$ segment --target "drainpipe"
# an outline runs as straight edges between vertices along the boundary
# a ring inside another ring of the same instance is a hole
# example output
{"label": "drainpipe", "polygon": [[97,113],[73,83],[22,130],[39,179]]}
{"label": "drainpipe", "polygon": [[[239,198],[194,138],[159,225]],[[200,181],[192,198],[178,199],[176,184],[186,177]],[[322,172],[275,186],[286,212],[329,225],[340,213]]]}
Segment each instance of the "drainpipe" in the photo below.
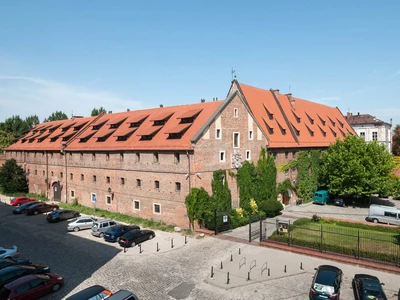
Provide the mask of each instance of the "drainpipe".
{"label": "drainpipe", "polygon": [[49,183],[48,168],[48,155],[47,151],[45,151],[46,159],[46,188],[47,198],[49,198],[49,188],[48,190]]}
{"label": "drainpipe", "polygon": [[188,173],[189,179],[188,177],[189,181],[189,194],[192,186],[191,183],[191,167],[190,160],[190,156],[188,151],[186,151],[186,153],[188,161]]}
{"label": "drainpipe", "polygon": [[66,198],[65,202],[68,203],[68,177],[67,160],[67,155],[66,151],[63,151],[64,155],[65,171],[65,192]]}

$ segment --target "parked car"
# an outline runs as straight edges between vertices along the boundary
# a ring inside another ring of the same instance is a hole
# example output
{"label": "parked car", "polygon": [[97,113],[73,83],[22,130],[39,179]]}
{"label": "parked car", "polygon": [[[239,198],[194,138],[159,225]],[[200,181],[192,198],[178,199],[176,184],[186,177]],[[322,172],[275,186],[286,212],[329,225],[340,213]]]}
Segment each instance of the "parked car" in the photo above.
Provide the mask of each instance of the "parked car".
{"label": "parked car", "polygon": [[120,290],[118,291],[106,299],[110,300],[138,300],[138,297],[134,294],[126,290]]}
{"label": "parked car", "polygon": [[32,261],[30,259],[26,258],[10,258],[8,259],[0,259],[0,269],[2,269],[6,267],[17,265],[28,265],[32,264]]}
{"label": "parked car", "polygon": [[74,294],[66,299],[67,300],[86,300],[105,299],[112,295],[111,291],[110,291],[104,287],[99,285],[94,285]]}
{"label": "parked car", "polygon": [[72,222],[68,223],[67,227],[68,231],[74,231],[76,232],[85,229],[91,229],[94,221],[96,221],[92,218],[88,217],[82,217],[77,219]]}
{"label": "parked car", "polygon": [[132,230],[126,233],[122,236],[120,238],[118,242],[123,247],[132,247],[144,241],[152,239],[155,235],[154,231],[150,230],[145,230],[141,229],[143,230]]}
{"label": "parked car", "polygon": [[19,265],[11,266],[4,268],[0,270],[0,287],[2,287],[6,284],[26,275],[35,274],[45,273],[50,271],[50,268],[48,266],[39,264],[32,264],[30,265]]}
{"label": "parked car", "polygon": [[92,230],[91,234],[94,236],[100,237],[102,238],[109,227],[116,225],[118,224],[114,221],[110,220],[98,220],[92,223]]}
{"label": "parked car", "polygon": [[60,209],[58,210],[54,210],[49,213],[46,218],[48,222],[58,222],[62,220],[65,220],[79,217],[80,213],[78,211],[72,210],[66,210]]}
{"label": "parked car", "polygon": [[382,288],[383,283],[381,283],[377,277],[365,274],[355,274],[354,279],[353,277],[352,283],[353,291],[355,300],[373,299],[388,300]]}
{"label": "parked car", "polygon": [[110,242],[114,242],[118,241],[120,237],[129,231],[134,230],[140,230],[140,226],[134,225],[116,225],[109,227],[106,231],[104,235],[104,240]]}
{"label": "parked car", "polygon": [[25,209],[27,215],[36,215],[40,213],[48,212],[54,210],[58,210],[59,208],[59,206],[54,204],[49,204],[41,202],[33,205]]}
{"label": "parked car", "polygon": [[328,299],[339,300],[340,294],[340,288],[343,274],[342,270],[334,266],[328,265],[322,265],[317,268],[315,268],[316,272],[313,279],[309,295],[310,300],[319,299]]}
{"label": "parked car", "polygon": [[27,208],[35,204],[41,203],[37,201],[31,201],[33,202],[28,202],[21,205],[17,207],[13,208],[12,212],[14,213],[12,214],[20,214],[25,213],[26,208]]}
{"label": "parked car", "polygon": [[24,276],[5,285],[0,291],[0,300],[16,300],[37,299],[48,294],[52,292],[56,292],[63,286],[64,282],[63,278],[59,275],[54,273],[48,273],[46,274],[40,274],[30,275]]}
{"label": "parked car", "polygon": [[18,196],[14,198],[13,197],[10,201],[10,204],[13,206],[18,206],[28,202],[32,202],[37,200],[35,198],[31,198],[24,196]]}
{"label": "parked car", "polygon": [[376,223],[384,223],[396,225],[400,225],[400,208],[389,206],[371,204],[369,208],[369,212],[367,218],[366,216],[366,221],[368,221]]}
{"label": "parked car", "polygon": [[18,246],[2,246],[4,247],[0,247],[0,259],[7,259],[12,258],[19,255],[19,251],[17,247]]}
{"label": "parked car", "polygon": [[345,200],[341,197],[335,197],[333,203],[335,206],[339,206],[344,207],[346,203],[345,204]]}

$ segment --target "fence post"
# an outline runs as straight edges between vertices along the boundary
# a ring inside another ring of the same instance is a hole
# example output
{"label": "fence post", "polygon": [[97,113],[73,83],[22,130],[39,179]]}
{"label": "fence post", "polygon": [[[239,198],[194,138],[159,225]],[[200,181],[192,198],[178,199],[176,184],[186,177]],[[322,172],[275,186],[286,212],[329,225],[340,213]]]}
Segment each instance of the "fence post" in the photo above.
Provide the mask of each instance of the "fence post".
{"label": "fence post", "polygon": [[251,218],[252,220],[251,215],[250,213],[249,218],[249,242],[250,244],[252,240],[251,239]]}
{"label": "fence post", "polygon": [[290,248],[291,245],[291,236],[290,235],[291,223],[289,219],[288,226],[288,233],[287,231],[288,237],[288,244]]}
{"label": "fence post", "polygon": [[322,248],[323,234],[322,225],[320,225],[320,251],[322,254],[322,251],[323,253]]}
{"label": "fence post", "polygon": [[261,215],[259,215],[259,219],[260,225],[258,226],[260,226],[259,241],[261,242],[263,239],[262,224],[263,221],[262,220]]}
{"label": "fence post", "polygon": [[215,208],[214,214],[214,218],[215,228],[215,232],[214,232],[216,236],[217,234],[217,211]]}
{"label": "fence post", "polygon": [[360,230],[358,230],[358,236],[357,251],[357,258],[359,261],[360,257]]}

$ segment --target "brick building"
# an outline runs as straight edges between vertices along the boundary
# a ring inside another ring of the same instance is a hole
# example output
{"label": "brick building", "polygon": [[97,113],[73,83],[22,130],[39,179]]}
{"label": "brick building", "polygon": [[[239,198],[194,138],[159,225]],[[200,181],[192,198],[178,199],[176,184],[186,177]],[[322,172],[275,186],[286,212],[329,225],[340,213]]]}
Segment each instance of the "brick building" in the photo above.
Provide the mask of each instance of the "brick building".
{"label": "brick building", "polygon": [[[45,193],[51,200],[69,202],[76,198],[81,205],[110,210],[187,227],[189,223],[184,202],[191,187],[203,187],[211,193],[211,180],[215,170],[223,169],[235,172],[245,160],[257,162],[261,147],[265,147],[274,155],[277,166],[293,159],[300,150],[325,148],[337,139],[354,132],[338,109],[296,98],[289,94],[283,95],[277,90],[265,90],[238,83],[235,79],[232,84],[225,100],[207,102],[203,100],[196,104],[103,114],[98,116],[43,123],[38,125],[6,150],[7,159],[15,158],[28,174],[30,191],[38,194]],[[232,195],[232,203],[234,207],[240,206],[235,179],[227,176]],[[282,182],[285,178],[296,179],[295,171],[291,170],[286,174],[278,174],[277,182]],[[287,203],[295,199],[295,194],[292,199],[283,199]]]}

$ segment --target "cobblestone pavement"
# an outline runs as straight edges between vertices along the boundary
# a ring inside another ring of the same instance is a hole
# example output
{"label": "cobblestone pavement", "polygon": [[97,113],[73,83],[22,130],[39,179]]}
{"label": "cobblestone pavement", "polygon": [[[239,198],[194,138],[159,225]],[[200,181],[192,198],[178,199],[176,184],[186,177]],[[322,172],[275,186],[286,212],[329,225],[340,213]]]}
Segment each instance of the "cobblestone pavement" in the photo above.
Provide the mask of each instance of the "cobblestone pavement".
{"label": "cobblestone pavement", "polygon": [[[140,299],[167,299],[216,299],[220,300],[231,299],[307,299],[307,297],[315,267],[331,262],[306,256],[206,236],[202,239],[188,238],[186,245],[184,237],[177,233],[156,232],[157,236],[152,240],[142,244],[142,253],[139,253],[139,247],[128,248],[126,252],[117,244],[111,244],[92,236],[89,230],[72,233],[66,231],[67,222],[48,224],[45,219],[45,215],[32,216],[12,215],[9,205],[0,204],[0,245],[16,244],[19,248],[21,255],[31,258],[35,263],[46,263],[51,267],[51,271],[61,274],[65,279],[65,286],[58,292],[43,299],[61,299],[93,284],[101,284],[114,292],[120,289],[132,290]],[[342,299],[352,299],[351,279],[355,273],[367,273],[376,275],[386,284],[385,289],[390,299],[395,299],[394,294],[400,286],[400,276],[338,263],[332,263],[343,269],[345,275],[342,290]],[[270,277],[265,269],[261,275],[266,262],[270,271]],[[228,270],[230,274],[230,284],[225,283]],[[243,258],[247,261],[239,269],[239,265]],[[254,263],[250,276],[250,281],[247,275]],[[214,270],[214,275],[211,279],[211,266]],[[171,249],[171,239],[175,245]],[[160,249],[157,253],[157,242]],[[299,269],[302,262],[303,269]],[[283,272],[286,264],[287,270]]]}

